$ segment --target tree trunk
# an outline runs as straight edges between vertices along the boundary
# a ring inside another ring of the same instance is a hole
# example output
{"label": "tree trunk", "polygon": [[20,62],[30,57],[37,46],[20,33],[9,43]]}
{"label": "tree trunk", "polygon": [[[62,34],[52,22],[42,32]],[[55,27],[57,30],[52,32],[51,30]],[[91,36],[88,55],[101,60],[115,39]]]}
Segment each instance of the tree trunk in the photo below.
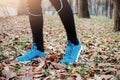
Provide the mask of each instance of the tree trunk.
{"label": "tree trunk", "polygon": [[114,0],[114,30],[116,31],[120,31],[120,0]]}
{"label": "tree trunk", "polygon": [[28,0],[19,0],[19,4],[18,11],[18,15],[20,15],[27,14],[27,10],[26,9],[27,5],[26,1]]}
{"label": "tree trunk", "polygon": [[105,15],[107,18],[108,14],[108,0],[106,0],[105,3]]}
{"label": "tree trunk", "polygon": [[76,0],[76,11],[77,13],[75,14],[78,14],[78,0]]}
{"label": "tree trunk", "polygon": [[100,15],[99,14],[100,2],[100,0],[98,0],[97,3],[97,7],[96,16]]}
{"label": "tree trunk", "polygon": [[77,0],[73,0],[73,13],[76,14],[77,14]]}
{"label": "tree trunk", "polygon": [[113,16],[113,1],[111,0],[109,0],[108,5],[108,16],[111,20]]}
{"label": "tree trunk", "polygon": [[90,18],[89,12],[88,9],[88,1],[86,0],[78,0],[78,17],[81,18]]}

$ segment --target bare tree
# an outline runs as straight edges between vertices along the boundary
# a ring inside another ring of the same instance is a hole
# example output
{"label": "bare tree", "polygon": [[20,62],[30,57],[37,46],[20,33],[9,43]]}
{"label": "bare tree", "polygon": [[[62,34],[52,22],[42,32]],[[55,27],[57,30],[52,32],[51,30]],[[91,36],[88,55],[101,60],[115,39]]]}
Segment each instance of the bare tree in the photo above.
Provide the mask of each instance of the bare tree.
{"label": "bare tree", "polygon": [[113,16],[113,0],[108,0],[108,16],[111,20]]}
{"label": "bare tree", "polygon": [[73,6],[72,10],[73,8],[73,13],[76,14],[77,12],[77,0],[73,0]]}
{"label": "bare tree", "polygon": [[88,1],[86,0],[78,0],[78,17],[81,18],[90,18],[89,12],[88,9]]}
{"label": "bare tree", "polygon": [[108,16],[108,0],[105,0],[105,16]]}
{"label": "bare tree", "polygon": [[120,0],[114,0],[114,30],[116,31],[120,31]]}

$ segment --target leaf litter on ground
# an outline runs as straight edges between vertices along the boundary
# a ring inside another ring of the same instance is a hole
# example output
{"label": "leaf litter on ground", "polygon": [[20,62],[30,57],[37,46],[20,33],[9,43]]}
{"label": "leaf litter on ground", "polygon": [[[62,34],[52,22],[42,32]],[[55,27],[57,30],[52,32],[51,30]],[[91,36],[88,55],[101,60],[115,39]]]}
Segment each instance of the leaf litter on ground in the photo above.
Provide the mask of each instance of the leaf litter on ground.
{"label": "leaf litter on ground", "polygon": [[0,80],[6,80],[4,79],[13,80],[120,80],[120,32],[114,32],[113,29],[114,25],[112,20],[105,18],[107,19],[101,19],[94,17],[90,19],[79,19],[75,16],[76,25],[78,37],[81,41],[81,42],[84,47],[84,49],[79,58],[79,61],[70,65],[67,65],[59,63],[60,59],[64,56],[65,48],[67,43],[67,39],[65,31],[63,26],[58,16],[54,15],[44,15],[45,19],[44,28],[44,38],[46,53],[46,58],[39,58],[28,63],[20,63],[16,61],[15,60],[16,57],[25,53],[25,51],[29,50],[31,46],[32,42],[32,37],[28,16],[21,16],[9,18],[6,20],[2,20],[2,24],[0,21]]}

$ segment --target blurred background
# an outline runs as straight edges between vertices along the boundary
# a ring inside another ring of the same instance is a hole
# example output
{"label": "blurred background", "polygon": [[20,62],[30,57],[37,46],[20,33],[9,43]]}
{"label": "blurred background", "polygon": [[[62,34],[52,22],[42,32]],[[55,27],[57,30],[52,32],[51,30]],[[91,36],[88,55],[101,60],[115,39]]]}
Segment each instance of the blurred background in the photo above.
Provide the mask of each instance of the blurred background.
{"label": "blurred background", "polygon": [[[69,2],[74,14],[77,15],[79,16],[77,17],[90,18],[91,15],[96,16],[105,16],[109,18],[112,18],[114,13],[113,12],[113,0],[68,0],[68,2]],[[0,17],[7,17],[21,15],[27,14],[26,5],[26,3],[27,5],[26,0],[0,0]],[[42,1],[43,13],[46,14],[52,14],[52,15],[56,14],[56,12],[54,8],[49,1],[50,0],[44,0]]]}

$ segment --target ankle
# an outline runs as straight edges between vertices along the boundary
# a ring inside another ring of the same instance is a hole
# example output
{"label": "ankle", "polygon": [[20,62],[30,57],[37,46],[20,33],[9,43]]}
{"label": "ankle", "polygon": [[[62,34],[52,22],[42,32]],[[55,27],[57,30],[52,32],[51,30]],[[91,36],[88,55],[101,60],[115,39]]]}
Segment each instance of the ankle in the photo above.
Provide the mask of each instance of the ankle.
{"label": "ankle", "polygon": [[38,48],[36,49],[40,51],[40,52],[44,52],[44,49]]}
{"label": "ankle", "polygon": [[75,45],[79,45],[79,40],[77,39],[75,40],[68,40]]}

